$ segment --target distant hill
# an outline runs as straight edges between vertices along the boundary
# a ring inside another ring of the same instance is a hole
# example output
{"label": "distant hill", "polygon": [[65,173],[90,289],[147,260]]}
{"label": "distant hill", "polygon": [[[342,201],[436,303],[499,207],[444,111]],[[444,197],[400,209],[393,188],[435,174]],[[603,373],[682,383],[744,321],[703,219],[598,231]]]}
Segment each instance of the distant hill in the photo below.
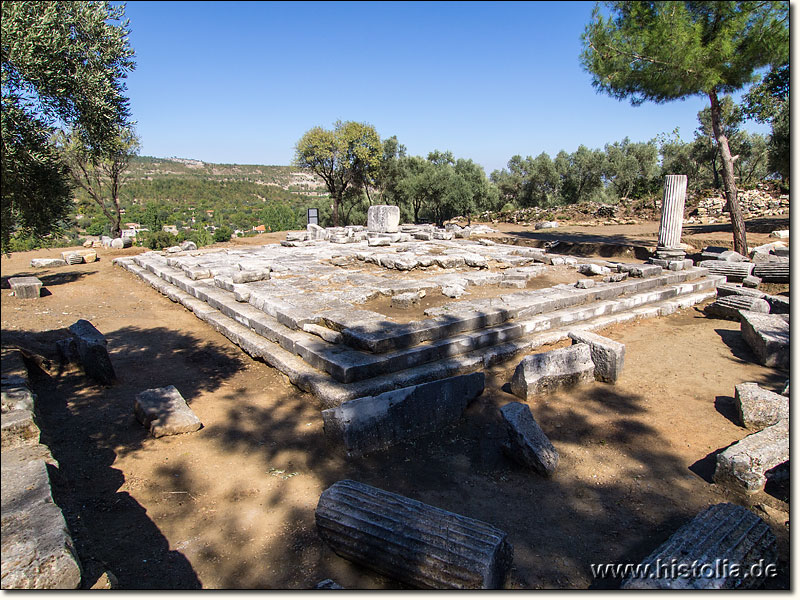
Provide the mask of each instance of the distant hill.
{"label": "distant hill", "polygon": [[313,173],[289,166],[221,164],[211,163],[193,159],[177,158],[160,158],[145,156],[133,158],[129,170],[128,181],[150,181],[167,178],[202,180],[212,182],[248,182],[256,185],[277,187],[283,190],[310,196],[327,195],[327,191],[322,180]]}

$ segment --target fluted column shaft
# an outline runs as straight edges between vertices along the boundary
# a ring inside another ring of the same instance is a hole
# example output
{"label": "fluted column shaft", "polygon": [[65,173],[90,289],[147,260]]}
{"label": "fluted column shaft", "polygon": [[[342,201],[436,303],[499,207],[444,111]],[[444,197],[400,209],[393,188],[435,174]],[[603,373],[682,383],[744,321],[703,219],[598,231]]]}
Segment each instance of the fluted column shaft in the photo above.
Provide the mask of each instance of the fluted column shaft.
{"label": "fluted column shaft", "polygon": [[680,243],[687,184],[687,175],[667,175],[665,179],[664,192],[658,242],[659,248],[678,249]]}

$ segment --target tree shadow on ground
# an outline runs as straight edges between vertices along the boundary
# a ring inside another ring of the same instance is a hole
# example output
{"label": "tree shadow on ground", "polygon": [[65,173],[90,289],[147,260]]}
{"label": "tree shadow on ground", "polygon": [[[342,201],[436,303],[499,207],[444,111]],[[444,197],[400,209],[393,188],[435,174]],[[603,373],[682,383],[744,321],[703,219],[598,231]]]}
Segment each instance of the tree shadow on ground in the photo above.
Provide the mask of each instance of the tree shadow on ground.
{"label": "tree shadow on ground", "polygon": [[[790,224],[790,217],[763,217],[765,218],[750,219],[746,221],[745,227],[747,232],[758,233],[770,233],[775,230],[788,229]],[[721,232],[732,232],[731,222],[725,222],[713,224],[700,224],[684,225],[683,230],[684,235],[694,235]]]}
{"label": "tree shadow on ground", "polygon": [[[106,569],[118,577],[121,589],[196,589],[202,586],[193,567],[181,552],[170,550],[169,543],[143,507],[125,488],[134,489],[121,471],[112,467],[118,456],[142,449],[149,435],[132,414],[135,394],[147,388],[174,384],[189,402],[200,392],[216,389],[243,365],[238,353],[165,328],[142,329],[127,328],[106,334],[112,362],[119,376],[114,385],[101,387],[78,370],[59,363],[54,341],[68,335],[67,329],[41,332],[2,332],[4,346],[20,347],[26,357],[31,387],[37,397],[35,409],[43,443],[48,446],[59,466],[52,476],[54,498],[63,511],[84,572],[81,586],[90,587]],[[145,371],[155,371],[151,380],[141,375]],[[148,368],[153,360],[160,366],[154,370]]]}
{"label": "tree shadow on ground", "polygon": [[10,289],[9,279],[15,277],[36,277],[42,282],[43,286],[50,287],[71,283],[93,274],[97,274],[97,270],[88,271],[72,271],[60,272],[47,275],[43,275],[39,272],[24,272],[2,277],[2,281],[0,287],[3,289]]}
{"label": "tree shadow on ground", "polygon": [[[357,458],[346,458],[339,443],[323,436],[316,400],[308,394],[289,391],[270,404],[229,394],[225,418],[209,424],[204,434],[224,451],[261,461],[265,475],[257,490],[237,489],[231,493],[231,508],[213,519],[214,537],[206,535],[200,559],[218,567],[220,587],[302,589],[328,577],[349,589],[405,587],[401,584],[337,556],[315,531],[314,510],[318,493],[341,479],[352,479],[465,516],[485,521],[508,533],[516,558],[505,587],[524,588],[617,587],[619,580],[592,580],[590,563],[638,562],[708,504],[720,500],[717,492],[693,474],[683,459],[671,451],[669,441],[647,423],[641,396],[621,393],[602,383],[561,395],[528,403],[537,421],[563,456],[556,476],[548,480],[513,462],[501,449],[507,435],[498,409],[506,401],[496,391],[473,401],[460,421],[435,433]],[[278,535],[265,534],[253,539],[247,515],[250,495],[257,499],[259,510],[282,512],[282,526]],[[207,522],[194,524],[197,512],[189,505],[171,515],[201,536],[211,528]],[[178,477],[182,489],[198,497],[206,492],[202,484]],[[297,500],[310,487],[317,490],[312,503]],[[614,471],[621,454],[628,464],[621,474]],[[266,484],[279,470],[288,479]],[[164,486],[174,473],[165,471]],[[605,415],[602,423],[595,422],[597,413]],[[237,547],[247,548],[245,553],[230,550]]]}
{"label": "tree shadow on ground", "polygon": [[546,248],[548,252],[576,256],[630,257],[640,260],[645,260],[651,256],[648,247],[654,245],[655,241],[640,237],[619,234],[615,235],[607,235],[578,232],[568,232],[548,233],[520,230],[507,232],[510,238],[499,240],[504,243],[517,244],[542,248]]}

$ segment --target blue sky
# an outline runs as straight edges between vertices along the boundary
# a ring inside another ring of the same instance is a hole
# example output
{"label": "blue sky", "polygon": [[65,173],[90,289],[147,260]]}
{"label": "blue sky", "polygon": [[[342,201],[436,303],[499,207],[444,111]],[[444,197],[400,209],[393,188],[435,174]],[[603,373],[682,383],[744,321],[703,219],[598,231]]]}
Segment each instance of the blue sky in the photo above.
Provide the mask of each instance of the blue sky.
{"label": "blue sky", "polygon": [[[596,93],[579,63],[580,37],[590,18],[594,2],[444,2],[440,3],[296,2],[130,2],[126,3],[137,67],[127,81],[132,110],[142,142],[141,155],[191,158],[220,163],[288,165],[293,158],[295,144],[305,131],[317,125],[330,128],[337,119],[372,123],[383,138],[396,135],[411,155],[425,155],[435,149],[452,151],[457,157],[471,158],[488,171],[503,168],[511,156],[574,151],[581,143],[594,149],[626,137],[642,142],[679,127],[682,139],[690,140],[697,126],[696,113],[708,104],[700,97],[659,105],[648,103],[638,107]],[[747,129],[767,134],[767,127],[748,122]]]}

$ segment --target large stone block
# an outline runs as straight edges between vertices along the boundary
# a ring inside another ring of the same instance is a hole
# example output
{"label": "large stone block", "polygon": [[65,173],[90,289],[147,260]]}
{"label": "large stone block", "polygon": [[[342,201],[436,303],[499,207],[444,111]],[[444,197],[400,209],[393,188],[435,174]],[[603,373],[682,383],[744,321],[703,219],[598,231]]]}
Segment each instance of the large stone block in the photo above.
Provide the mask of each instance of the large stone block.
{"label": "large stone block", "polygon": [[789,368],[790,346],[789,336],[790,328],[786,315],[776,315],[759,313],[741,310],[741,331],[743,337],[755,354],[760,364],[767,366]]}
{"label": "large stone block", "polygon": [[591,357],[591,350],[589,344],[576,344],[569,347],[531,355],[522,360],[517,367],[511,381],[511,389],[513,394],[523,399],[536,395],[555,391],[559,389],[565,389],[594,381],[594,364]]}
{"label": "large stone block", "polygon": [[325,434],[336,443],[343,443],[348,455],[357,456],[394,445],[438,430],[457,421],[469,403],[483,392],[485,381],[484,373],[472,373],[399,389],[372,396],[354,399],[322,412]]}
{"label": "large stone block", "polygon": [[766,472],[789,460],[789,419],[783,419],[777,423],[750,435],[729,447],[717,455],[716,468],[713,478],[715,483],[746,493],[755,493],[763,489],[767,481]]}
{"label": "large stone block", "polygon": [[7,280],[14,296],[21,299],[31,299],[40,297],[42,285],[42,281],[35,277],[30,276],[26,277],[12,277]]}
{"label": "large stone block", "polygon": [[616,383],[624,367],[625,345],[594,333],[586,331],[575,330],[568,333],[574,344],[584,343],[590,346],[592,362],[594,363],[594,373],[595,379],[610,383]]}
{"label": "large stone block", "polygon": [[30,266],[33,268],[45,268],[62,267],[67,265],[66,261],[60,258],[35,258],[30,260]]}
{"label": "large stone block", "polygon": [[379,205],[373,205],[368,208],[367,219],[367,228],[369,232],[390,233],[395,233],[399,231],[400,211],[399,206]]}
{"label": "large stone block", "polygon": [[69,361],[77,359],[88,376],[105,385],[111,385],[116,378],[115,372],[107,350],[107,340],[88,320],[80,319],[68,328],[73,338],[61,341],[60,350]]}
{"label": "large stone block", "polygon": [[2,524],[1,581],[3,589],[75,589],[80,585],[81,571],[67,526],[60,509],[53,503],[46,463],[40,459],[25,461],[13,460],[10,452],[4,451],[2,461]]}
{"label": "large stone block", "polygon": [[315,513],[317,529],[321,538],[339,555],[407,585],[419,588],[444,589],[494,589],[502,587],[513,560],[513,550],[506,533],[487,523],[448,511],[393,493],[351,480],[342,480],[329,487],[320,497]]}
{"label": "large stone block", "polygon": [[33,415],[30,410],[20,409],[16,409],[0,414],[0,427],[1,435],[0,437],[3,449],[11,448],[38,443],[40,431],[33,419]]}
{"label": "large stone block", "polygon": [[766,390],[751,382],[735,385],[735,399],[741,424],[749,428],[761,429],[774,424],[783,419],[789,417],[789,400],[786,396]]}
{"label": "large stone block", "polygon": [[[711,506],[700,513],[690,522],[679,529],[663,544],[641,562],[642,571],[627,578],[621,585],[621,589],[756,589],[765,579],[767,565],[776,568],[777,554],[777,542],[768,525],[753,513],[738,505],[726,503]],[[760,576],[753,567],[761,565]]]}
{"label": "large stone block", "polygon": [[508,437],[508,441],[503,448],[507,455],[514,460],[525,466],[533,469],[542,475],[548,477],[554,473],[557,467],[559,459],[558,453],[546,435],[535,420],[528,406],[517,401],[504,405],[500,410],[504,420]]}
{"label": "large stone block", "polygon": [[134,409],[137,419],[157,438],[162,436],[193,432],[199,430],[202,426],[200,419],[193,413],[182,396],[173,385],[165,387],[146,390],[137,394]]}

